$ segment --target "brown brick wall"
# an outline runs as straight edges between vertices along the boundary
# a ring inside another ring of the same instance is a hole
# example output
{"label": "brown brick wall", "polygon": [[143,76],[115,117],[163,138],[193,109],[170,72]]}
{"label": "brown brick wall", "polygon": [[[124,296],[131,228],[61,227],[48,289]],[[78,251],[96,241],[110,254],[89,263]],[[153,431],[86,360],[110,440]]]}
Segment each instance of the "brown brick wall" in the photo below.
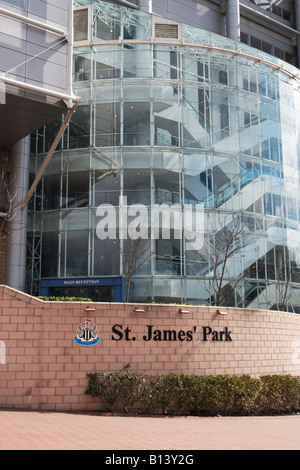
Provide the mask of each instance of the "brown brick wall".
{"label": "brown brick wall", "polygon": [[[0,354],[0,408],[11,408],[65,411],[70,410],[96,410],[98,405],[85,393],[87,385],[87,373],[95,371],[119,371],[127,364],[131,364],[131,370],[145,371],[153,374],[170,372],[202,375],[215,374],[248,374],[255,377],[265,374],[285,374],[300,375],[300,315],[282,312],[228,308],[227,315],[219,315],[214,307],[186,306],[187,313],[180,313],[180,307],[173,305],[144,305],[104,303],[90,304],[81,303],[43,302],[4,286],[0,286]],[[73,340],[78,326],[86,317],[90,318],[98,328],[100,340],[96,345],[80,346]],[[152,328],[154,336],[148,342],[142,337],[148,332],[148,324]],[[203,331],[212,332],[204,342]],[[134,307],[144,308],[146,312],[136,312]],[[84,311],[87,306],[95,311]]]}

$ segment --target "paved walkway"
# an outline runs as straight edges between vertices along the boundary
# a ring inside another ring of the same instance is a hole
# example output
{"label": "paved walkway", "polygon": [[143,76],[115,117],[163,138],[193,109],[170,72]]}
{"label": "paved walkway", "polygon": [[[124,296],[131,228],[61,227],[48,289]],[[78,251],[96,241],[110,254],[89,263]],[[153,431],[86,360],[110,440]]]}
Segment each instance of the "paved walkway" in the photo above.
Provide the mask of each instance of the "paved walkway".
{"label": "paved walkway", "polygon": [[300,450],[300,415],[281,417],[240,417],[236,418],[228,417],[205,418],[195,417],[134,417],[88,414],[13,411],[1,410],[0,415],[0,450],[117,450],[121,451],[142,450]]}

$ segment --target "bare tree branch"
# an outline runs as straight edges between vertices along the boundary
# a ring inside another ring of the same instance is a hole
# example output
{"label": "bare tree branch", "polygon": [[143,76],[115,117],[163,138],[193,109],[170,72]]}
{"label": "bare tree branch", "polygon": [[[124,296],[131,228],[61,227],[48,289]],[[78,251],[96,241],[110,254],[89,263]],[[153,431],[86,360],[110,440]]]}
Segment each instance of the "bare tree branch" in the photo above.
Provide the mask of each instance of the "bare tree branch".
{"label": "bare tree branch", "polygon": [[249,243],[252,237],[246,227],[246,225],[239,216],[229,221],[229,215],[218,212],[216,220],[211,222],[212,227],[209,231],[204,244],[204,250],[212,270],[206,282],[208,292],[215,305],[220,305],[229,299],[237,286],[245,276],[242,269],[239,274],[235,271],[231,276],[227,273],[230,261],[235,262],[234,257],[238,255]]}
{"label": "bare tree branch", "polygon": [[277,300],[277,306],[278,310],[284,311],[288,309],[290,299],[292,295],[291,285],[292,281],[292,277],[291,268],[289,265],[288,254],[286,249],[284,249],[283,257],[282,261],[275,266],[276,280],[276,290],[278,295]]}
{"label": "bare tree branch", "polygon": [[9,150],[0,149],[0,167],[1,171],[0,176],[0,237],[6,238],[7,224],[14,216],[13,205],[16,195],[11,195],[10,184],[11,156]]}
{"label": "bare tree branch", "polygon": [[133,239],[130,238],[122,241],[122,244],[119,239],[115,241],[117,246],[118,246],[122,261],[123,271],[124,276],[125,274],[126,290],[126,302],[129,302],[130,289],[132,277],[136,274],[139,270],[148,260],[151,256],[151,251],[148,246],[140,252],[139,250],[142,240],[141,238]]}

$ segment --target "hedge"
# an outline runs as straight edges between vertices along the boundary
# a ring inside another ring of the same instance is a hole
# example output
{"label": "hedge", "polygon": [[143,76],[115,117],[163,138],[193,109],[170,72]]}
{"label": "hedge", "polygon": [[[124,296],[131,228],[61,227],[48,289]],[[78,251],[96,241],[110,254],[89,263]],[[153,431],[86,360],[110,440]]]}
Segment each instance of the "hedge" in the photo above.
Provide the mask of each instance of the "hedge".
{"label": "hedge", "polygon": [[89,298],[73,297],[65,297],[47,296],[39,296],[38,299],[45,301],[52,301],[56,302],[60,301],[67,302],[91,302],[93,301]]}
{"label": "hedge", "polygon": [[247,375],[239,376],[227,376],[223,375],[211,376],[181,375],[174,374],[162,375],[152,375],[141,373],[132,373],[127,366],[124,371],[109,373],[97,372],[88,374],[88,386],[86,393],[100,402],[100,411],[148,414],[207,416],[236,416],[293,414],[300,411],[300,377],[273,375],[268,375],[258,378],[254,378]]}

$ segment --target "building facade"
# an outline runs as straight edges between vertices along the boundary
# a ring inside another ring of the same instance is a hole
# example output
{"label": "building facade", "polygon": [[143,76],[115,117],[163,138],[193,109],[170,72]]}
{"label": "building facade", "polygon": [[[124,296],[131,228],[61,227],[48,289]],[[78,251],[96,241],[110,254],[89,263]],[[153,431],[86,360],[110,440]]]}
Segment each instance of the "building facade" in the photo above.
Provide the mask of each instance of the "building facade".
{"label": "building facade", "polygon": [[52,0],[35,1],[31,0],[1,0],[0,5],[0,248],[1,258],[0,283],[25,291],[27,223],[27,203],[34,188],[31,183],[37,183],[39,176],[35,182],[29,180],[30,134],[53,119],[66,113],[69,119],[78,101],[72,91],[73,6],[72,1],[60,2]]}
{"label": "building facade", "polygon": [[[27,291],[32,294],[90,297],[102,301],[168,302],[231,306],[300,312],[300,290],[299,223],[300,219],[299,172],[299,71],[298,66],[299,2],[283,2],[279,5],[232,1],[222,2],[186,0],[184,6],[177,1],[155,2],[103,2],[99,0],[75,0],[74,23],[73,89],[81,101],[38,185],[29,206],[27,250]],[[31,138],[30,178],[34,180],[63,118],[58,118],[49,125],[40,128]]]}

